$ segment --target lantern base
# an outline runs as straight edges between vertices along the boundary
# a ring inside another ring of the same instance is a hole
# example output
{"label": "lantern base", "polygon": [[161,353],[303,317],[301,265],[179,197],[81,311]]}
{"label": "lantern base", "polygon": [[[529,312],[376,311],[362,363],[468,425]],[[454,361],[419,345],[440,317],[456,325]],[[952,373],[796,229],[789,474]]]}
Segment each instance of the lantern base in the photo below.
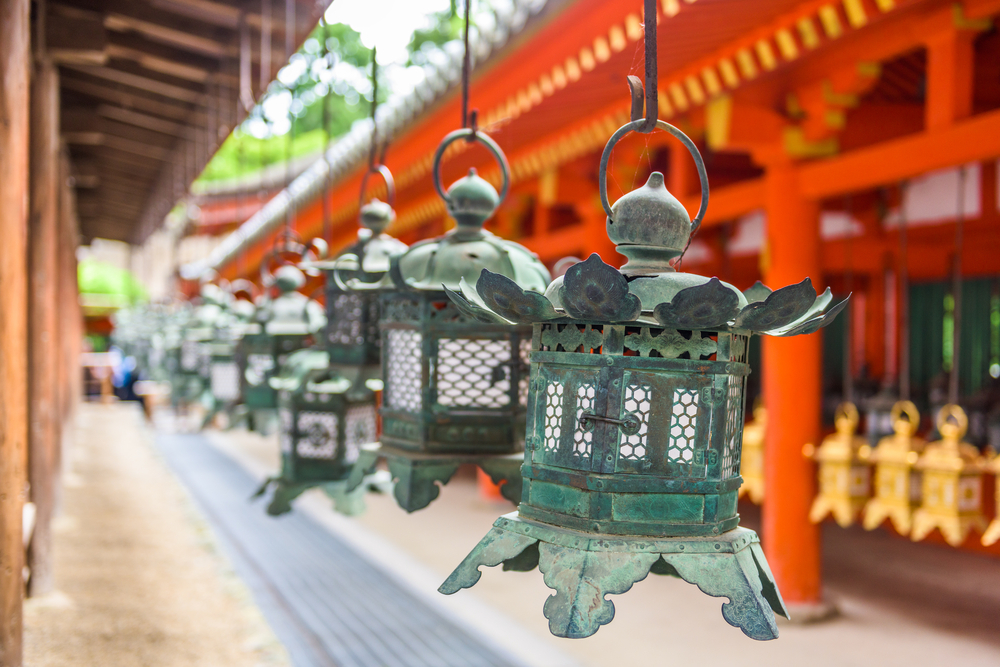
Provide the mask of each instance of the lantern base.
{"label": "lantern base", "polygon": [[834,497],[821,494],[814,501],[809,514],[809,520],[813,523],[819,523],[828,515],[832,516],[838,525],[845,528],[853,524],[861,513],[868,499],[864,497]]}
{"label": "lantern base", "polygon": [[268,408],[251,408],[248,417],[248,423],[249,429],[261,435],[266,436],[274,434],[278,429],[279,423],[277,410]]}
{"label": "lantern base", "polygon": [[565,529],[522,518],[514,511],[498,519],[491,530],[438,589],[447,595],[476,584],[481,576],[479,567],[503,564],[503,570],[529,571],[538,565],[546,585],[557,592],[545,601],[543,609],[553,635],[566,638],[586,638],[614,619],[615,607],[606,595],[624,593],[650,573],[676,576],[714,597],[729,597],[722,607],[723,618],[755,640],[770,640],[779,636],[773,613],[789,616],[765,559],[755,531],[739,527],[717,536],[700,538],[649,538],[585,533]]}
{"label": "lantern base", "polygon": [[298,482],[280,477],[267,478],[253,497],[257,498],[265,493],[273,485],[274,491],[266,511],[270,516],[279,516],[292,510],[291,502],[308,490],[314,488],[321,488],[333,502],[334,510],[346,516],[356,516],[362,514],[366,508],[363,496],[369,491],[387,493],[391,487],[391,481],[386,473],[377,473],[365,477],[357,487],[349,490],[347,480],[331,481],[316,481]]}
{"label": "lantern base", "polygon": [[962,544],[972,529],[976,529],[980,533],[986,533],[986,523],[984,517],[980,514],[939,513],[924,509],[918,509],[913,516],[913,525],[911,535],[912,541],[919,541],[923,539],[935,529],[939,529],[946,542],[950,545],[956,547]]}
{"label": "lantern base", "polygon": [[989,524],[989,525],[982,537],[982,544],[985,546],[990,546],[1000,540],[1000,515]]}
{"label": "lantern base", "polygon": [[438,497],[441,486],[446,485],[461,464],[474,464],[484,471],[495,484],[500,485],[501,494],[516,505],[521,499],[522,483],[520,469],[523,459],[523,454],[498,455],[449,453],[441,454],[411,451],[387,446],[377,443],[363,445],[347,485],[348,490],[353,490],[361,484],[364,477],[373,473],[379,461],[384,459],[394,482],[393,492],[399,506],[409,512],[423,509]]}
{"label": "lantern base", "polygon": [[903,535],[909,534],[912,524],[913,509],[907,500],[902,503],[890,500],[883,500],[876,497],[867,503],[864,510],[863,527],[867,530],[873,530],[882,524],[886,519],[890,520],[896,531]]}

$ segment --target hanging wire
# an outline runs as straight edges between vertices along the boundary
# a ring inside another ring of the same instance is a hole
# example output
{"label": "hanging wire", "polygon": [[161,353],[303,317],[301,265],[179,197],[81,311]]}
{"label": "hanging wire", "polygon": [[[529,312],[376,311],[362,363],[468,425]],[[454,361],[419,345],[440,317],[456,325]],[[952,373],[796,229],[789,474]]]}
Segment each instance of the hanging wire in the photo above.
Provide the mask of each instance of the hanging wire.
{"label": "hanging wire", "polygon": [[955,237],[955,248],[953,262],[952,287],[953,311],[952,346],[952,358],[949,381],[948,402],[957,405],[959,397],[959,366],[962,302],[961,260],[964,238],[964,202],[966,175],[966,169],[964,165],[959,169],[957,211]]}
{"label": "hanging wire", "polygon": [[899,280],[898,331],[899,339],[898,354],[899,392],[900,400],[906,401],[910,400],[910,341],[909,318],[909,286],[906,196],[909,182],[900,183],[899,260]]}
{"label": "hanging wire", "polygon": [[[378,79],[377,48],[373,46],[372,50],[371,71],[372,97],[370,112],[372,123],[372,129],[368,164],[369,172],[376,171],[378,164],[381,164],[382,159],[376,160],[378,141],[378,129],[376,117],[378,102]],[[384,150],[382,157],[384,160]]]}
{"label": "hanging wire", "polygon": [[[293,142],[295,137],[295,116],[293,109],[295,98],[295,89],[291,86],[287,86],[291,99],[289,104],[288,115],[290,122],[290,126],[285,144],[286,151],[285,172],[285,185],[286,191],[291,183]],[[289,63],[294,52],[295,32],[295,0],[285,0],[285,49],[286,59]],[[294,206],[287,206],[284,234],[284,246],[288,247],[291,243],[294,212]]]}
{"label": "hanging wire", "polygon": [[[844,402],[854,404],[853,369],[853,342],[854,324],[853,309],[849,307],[846,311],[844,345],[843,385]],[[852,219],[852,199],[849,193],[845,200],[845,209],[848,219],[848,227],[849,231],[846,240],[845,253],[846,291],[849,295],[853,291],[854,270],[853,265],[853,236],[850,232],[850,223]]]}
{"label": "hanging wire", "polygon": [[469,45],[470,24],[471,16],[471,0],[465,0],[464,32],[463,34],[464,50],[462,76],[461,109],[461,118],[462,128],[471,129],[470,133],[465,140],[470,143],[475,142],[478,129],[478,109],[469,110],[469,95],[471,64],[471,55]]}
{"label": "hanging wire", "polygon": [[[329,105],[332,91],[328,90],[322,101],[323,149],[323,157],[327,168],[322,197],[322,238],[327,244],[331,243],[331,229],[332,223],[331,218],[330,191],[332,179],[332,166],[329,161],[329,145],[331,138],[330,126],[331,116]],[[329,48],[330,36],[330,27],[329,22],[324,15],[323,20],[323,49],[325,68],[332,71],[331,53]]]}
{"label": "hanging wire", "polygon": [[261,60],[259,75],[259,91],[262,96],[270,81],[271,73],[272,22],[272,7],[271,0],[261,0],[261,46],[260,50]]}

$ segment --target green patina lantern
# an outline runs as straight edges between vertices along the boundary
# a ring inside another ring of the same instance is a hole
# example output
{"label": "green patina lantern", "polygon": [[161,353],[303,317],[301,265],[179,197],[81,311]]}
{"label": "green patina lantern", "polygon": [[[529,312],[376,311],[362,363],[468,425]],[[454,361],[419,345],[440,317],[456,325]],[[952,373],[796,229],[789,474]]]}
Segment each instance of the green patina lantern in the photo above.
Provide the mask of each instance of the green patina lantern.
{"label": "green patina lantern", "polygon": [[[261,493],[272,483],[275,491],[267,512],[274,515],[290,511],[290,501],[311,487],[321,486],[334,501],[337,511],[353,515],[364,509],[363,495],[369,485],[386,491],[389,480],[384,473],[370,476],[366,484],[349,492],[345,486],[362,446],[377,441],[376,392],[382,388],[377,330],[380,293],[392,283],[387,279],[391,256],[405,251],[407,246],[382,231],[396,218],[391,205],[375,200],[361,207],[359,239],[335,260],[305,263],[306,270],[321,270],[326,274],[327,324],[323,345],[292,353],[278,375],[270,379],[270,384],[278,393],[282,469],[280,475],[266,482]],[[389,187],[390,201],[394,198],[391,175],[385,167],[379,167]]]}
{"label": "green patina lantern", "polygon": [[239,411],[242,401],[242,385],[238,351],[240,341],[249,328],[257,326],[252,322],[255,308],[251,301],[235,298],[235,290],[231,290],[225,303],[226,307],[215,323],[213,340],[208,343],[209,365],[207,412],[202,425],[207,425],[220,412],[228,413],[230,426],[239,418]]}
{"label": "green patina lantern", "polygon": [[283,265],[274,272],[274,287],[280,292],[277,297],[261,304],[256,315],[260,330],[250,329],[242,338],[240,344],[240,359],[242,366],[242,393],[245,405],[251,419],[251,429],[266,434],[274,431],[277,412],[277,394],[268,381],[277,373],[289,354],[310,344],[315,333],[323,328],[325,319],[322,307],[316,302],[297,292],[305,283],[304,274],[293,265]]}
{"label": "green patina lantern", "polygon": [[753,333],[786,336],[812,333],[833,319],[846,302],[827,309],[832,299],[829,290],[817,298],[809,280],[773,292],[759,283],[745,293],[717,279],[675,271],[668,262],[682,254],[707,207],[708,183],[702,159],[690,138],[661,120],[655,125],[680,139],[695,158],[702,183],[702,206],[694,222],[664,186],[663,175],[654,172],[645,185],[609,206],[606,193],[606,165],[613,146],[628,132],[639,129],[645,121],[638,119],[619,129],[606,145],[599,174],[609,237],[628,261],[619,272],[595,255],[573,266],[540,296],[504,276],[484,270],[475,286],[451,297],[464,313],[495,326],[533,326],[522,496],[518,511],[502,517],[439,589],[448,595],[478,582],[482,565],[518,570],[541,569],[545,583],[556,591],[543,608],[553,635],[573,638],[588,637],[614,618],[614,604],[604,596],[624,593],[650,573],[676,575],[712,596],[728,597],[722,616],[756,640],[777,637],[773,612],[788,616],[754,531],[740,527],[737,509],[748,341]]}
{"label": "green patina lantern", "polygon": [[[515,502],[520,496],[520,474],[528,381],[527,373],[531,326],[501,322],[485,324],[464,313],[448,299],[447,290],[458,290],[465,279],[474,279],[486,268],[540,294],[550,280],[547,269],[532,253],[520,245],[500,239],[482,228],[507,193],[509,185],[509,169],[502,151],[488,136],[469,130],[459,130],[446,136],[436,152],[433,170],[435,187],[458,225],[441,237],[414,244],[408,251],[392,259],[390,274],[396,290],[383,296],[380,320],[384,390],[381,408],[382,442],[363,448],[349,483],[353,488],[384,458],[395,483],[394,494],[400,506],[411,512],[429,505],[463,462],[477,465],[495,481],[507,498]],[[455,141],[466,138],[477,141],[491,151],[501,167],[503,183],[500,194],[472,170],[444,193],[439,176],[440,161],[446,148]]]}
{"label": "green patina lantern", "polygon": [[210,345],[213,339],[217,322],[224,312],[225,294],[219,286],[211,283],[207,283],[201,286],[199,295],[201,302],[182,326],[179,340],[175,350],[176,360],[171,380],[171,391],[172,401],[175,407],[185,406],[200,399],[209,385],[211,352]]}

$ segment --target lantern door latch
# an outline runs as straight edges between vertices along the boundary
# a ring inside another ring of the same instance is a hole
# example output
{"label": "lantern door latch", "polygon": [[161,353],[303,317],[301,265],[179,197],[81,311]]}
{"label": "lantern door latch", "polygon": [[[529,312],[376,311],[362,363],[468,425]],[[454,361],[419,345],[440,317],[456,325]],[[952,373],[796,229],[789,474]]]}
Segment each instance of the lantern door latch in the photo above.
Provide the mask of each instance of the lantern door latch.
{"label": "lantern door latch", "polygon": [[598,415],[594,413],[585,411],[579,417],[579,424],[584,432],[592,431],[595,425],[594,422],[599,421],[617,425],[623,434],[628,435],[634,435],[639,431],[641,424],[640,418],[633,414],[626,415],[624,419],[619,419]]}

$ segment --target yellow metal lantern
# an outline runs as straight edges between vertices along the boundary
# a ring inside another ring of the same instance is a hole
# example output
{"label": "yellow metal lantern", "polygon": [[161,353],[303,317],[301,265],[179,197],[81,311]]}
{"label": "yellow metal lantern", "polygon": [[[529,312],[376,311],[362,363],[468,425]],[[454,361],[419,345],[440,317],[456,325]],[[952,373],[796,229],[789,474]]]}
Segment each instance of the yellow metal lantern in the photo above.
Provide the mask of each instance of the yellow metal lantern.
{"label": "yellow metal lantern", "polygon": [[830,514],[842,528],[851,525],[858,517],[870,496],[871,468],[867,461],[871,449],[864,438],[856,434],[859,419],[856,407],[851,403],[843,403],[838,407],[835,419],[836,433],[826,438],[817,450],[810,445],[806,446],[804,453],[819,463],[819,493],[812,506],[809,519],[816,524]]}
{"label": "yellow metal lantern", "polygon": [[865,505],[863,527],[871,531],[888,518],[899,533],[908,534],[911,528],[913,511],[920,503],[921,477],[915,466],[926,444],[924,440],[915,436],[920,420],[919,412],[911,401],[901,401],[894,404],[891,410],[891,419],[894,435],[882,438],[869,459],[875,465],[875,497]]}
{"label": "yellow metal lantern", "polygon": [[744,426],[743,435],[743,444],[740,473],[743,478],[743,483],[739,492],[740,497],[747,495],[752,502],[756,504],[762,503],[765,489],[764,478],[764,448],[767,420],[767,409],[762,405],[756,405],[753,411],[753,419]]}
{"label": "yellow metal lantern", "polygon": [[1000,455],[994,455],[989,465],[989,468],[995,476],[995,489],[996,515],[984,534],[982,538],[982,545],[989,546],[1000,540]]}
{"label": "yellow metal lantern", "polygon": [[975,528],[981,532],[985,532],[985,519],[982,512],[981,476],[986,467],[977,447],[962,441],[968,426],[966,414],[959,405],[949,404],[940,411],[937,424],[942,440],[928,444],[915,466],[922,472],[922,505],[914,512],[911,538],[915,541],[921,540],[937,527],[947,542],[954,547],[963,543],[971,529]]}

